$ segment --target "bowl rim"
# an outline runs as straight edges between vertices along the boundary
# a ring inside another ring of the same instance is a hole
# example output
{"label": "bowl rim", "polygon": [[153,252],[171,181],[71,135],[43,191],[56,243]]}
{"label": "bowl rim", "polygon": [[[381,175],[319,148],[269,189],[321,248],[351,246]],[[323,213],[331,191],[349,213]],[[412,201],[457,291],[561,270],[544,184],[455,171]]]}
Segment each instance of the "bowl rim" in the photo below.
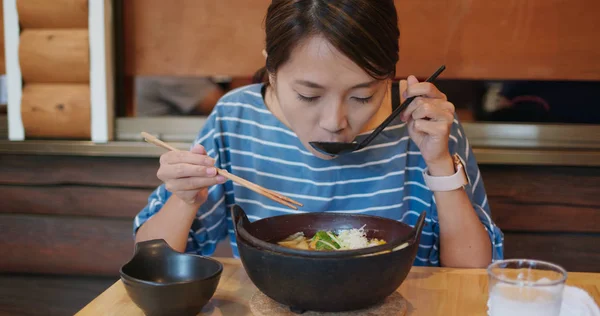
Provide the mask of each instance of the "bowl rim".
{"label": "bowl rim", "polygon": [[[234,225],[234,229],[236,233],[236,238],[241,238],[250,245],[258,249],[279,253],[293,255],[306,258],[347,258],[367,256],[374,256],[384,252],[401,250],[411,246],[419,239],[425,221],[426,211],[422,212],[416,225],[411,228],[408,224],[392,219],[384,217],[367,214],[363,214],[332,212],[317,212],[288,214],[280,215],[264,218],[254,222],[247,222],[251,225],[258,222],[278,217],[294,217],[311,215],[340,217],[338,216],[347,217],[372,218],[394,222],[398,224],[412,229],[411,233],[404,238],[399,238],[391,242],[381,245],[349,250],[327,251],[302,250],[281,246],[275,243],[268,242],[251,235],[243,226],[245,214],[242,208],[234,204],[234,208],[237,206],[243,213]],[[405,244],[408,244],[404,247],[397,249]],[[251,239],[246,238],[246,234]]]}
{"label": "bowl rim", "polygon": [[161,283],[153,281],[145,280],[134,277],[124,272],[123,270],[133,259],[129,261],[121,267],[119,271],[121,278],[131,282],[135,282],[136,285],[139,285],[151,287],[163,287],[177,285],[182,285],[189,284],[201,281],[206,281],[220,276],[225,266],[219,261],[213,258],[201,255],[184,253],[179,254],[179,255],[195,257],[197,259],[210,261],[217,264],[217,268],[215,272],[209,274],[207,277],[184,281],[173,282],[165,283]]}

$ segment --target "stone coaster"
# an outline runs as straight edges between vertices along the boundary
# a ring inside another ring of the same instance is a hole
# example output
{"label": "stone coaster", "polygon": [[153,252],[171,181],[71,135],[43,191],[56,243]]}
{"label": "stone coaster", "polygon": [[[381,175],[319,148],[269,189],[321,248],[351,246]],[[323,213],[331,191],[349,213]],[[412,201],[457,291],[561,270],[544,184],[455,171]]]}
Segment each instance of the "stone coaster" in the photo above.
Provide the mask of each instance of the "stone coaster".
{"label": "stone coaster", "polygon": [[392,316],[390,315],[404,316],[408,309],[408,302],[397,292],[395,292],[389,296],[381,303],[366,309],[344,312],[321,312],[307,311],[302,314],[298,314],[291,311],[288,307],[273,300],[258,290],[250,300],[250,309],[255,316],[340,316],[356,316],[360,315],[377,316]]}

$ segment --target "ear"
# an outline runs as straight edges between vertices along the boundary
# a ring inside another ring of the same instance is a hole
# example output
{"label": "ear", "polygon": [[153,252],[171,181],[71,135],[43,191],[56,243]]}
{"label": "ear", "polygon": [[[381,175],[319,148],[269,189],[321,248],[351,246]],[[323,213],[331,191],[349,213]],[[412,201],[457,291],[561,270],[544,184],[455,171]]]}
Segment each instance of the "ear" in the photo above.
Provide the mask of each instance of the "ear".
{"label": "ear", "polygon": [[262,55],[263,55],[265,59],[269,56],[268,55],[265,49],[262,50]]}

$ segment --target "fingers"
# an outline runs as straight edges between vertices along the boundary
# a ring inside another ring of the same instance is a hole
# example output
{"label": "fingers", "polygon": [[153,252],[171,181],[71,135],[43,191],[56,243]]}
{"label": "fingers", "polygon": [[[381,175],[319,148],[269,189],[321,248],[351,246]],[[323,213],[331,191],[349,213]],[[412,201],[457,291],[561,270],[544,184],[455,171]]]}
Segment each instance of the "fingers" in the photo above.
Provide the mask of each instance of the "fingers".
{"label": "fingers", "polygon": [[440,99],[447,100],[446,95],[437,89],[435,85],[429,82],[418,82],[415,76],[410,75],[407,79],[407,88],[403,96],[406,98],[413,97],[423,96],[431,98],[436,98]]}
{"label": "fingers", "polygon": [[198,144],[197,144],[193,146],[193,148],[189,151],[192,153],[204,155],[207,153],[205,149],[202,145]]}
{"label": "fingers", "polygon": [[163,181],[167,181],[171,179],[183,178],[192,177],[212,177],[216,176],[217,172],[216,168],[211,166],[201,166],[194,164],[182,163],[177,164],[169,165],[161,167],[157,173],[157,177]]}
{"label": "fingers", "polygon": [[440,139],[447,138],[447,136],[450,132],[450,125],[441,122],[422,120],[415,120],[411,122],[415,130],[420,133],[426,134],[436,139]]}
{"label": "fingers", "polygon": [[454,118],[453,114],[454,112],[454,107],[451,103],[447,102],[437,102],[439,104],[435,104],[436,102],[423,101],[421,105],[416,108],[411,114],[412,119],[418,120],[421,119],[430,119],[436,121],[441,121],[452,122]]}
{"label": "fingers", "polygon": [[[185,151],[172,151],[162,154],[160,160],[160,164],[176,164],[183,163],[199,165],[208,166],[212,166],[215,164],[215,160],[205,154],[201,154]],[[199,148],[195,147],[191,150],[197,150],[198,152],[206,150],[203,148]]]}
{"label": "fingers", "polygon": [[454,105],[450,102],[439,99],[432,99],[419,97],[414,99],[403,113],[401,118],[405,123],[409,118],[418,119],[422,119],[424,118],[436,120],[448,120],[453,121],[455,109]]}
{"label": "fingers", "polygon": [[192,147],[190,151],[170,151],[160,156],[160,167],[157,173],[157,177],[165,183],[166,189],[174,193],[180,198],[187,203],[196,204],[206,200],[207,193],[206,188],[226,182],[226,178],[217,174],[217,170],[214,166],[216,161],[207,155],[206,149],[199,144]]}
{"label": "fingers", "polygon": [[224,183],[227,180],[222,176],[218,175],[213,177],[198,177],[180,178],[171,180],[165,183],[166,189],[172,192],[187,191],[197,191],[201,189],[211,187],[211,186]]}

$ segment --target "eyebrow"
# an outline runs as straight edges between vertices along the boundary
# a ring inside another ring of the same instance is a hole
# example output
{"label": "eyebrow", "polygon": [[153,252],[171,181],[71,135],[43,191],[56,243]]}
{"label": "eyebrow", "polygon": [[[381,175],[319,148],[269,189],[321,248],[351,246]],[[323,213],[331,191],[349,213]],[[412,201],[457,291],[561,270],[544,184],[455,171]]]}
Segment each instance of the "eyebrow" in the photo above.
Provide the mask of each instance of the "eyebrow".
{"label": "eyebrow", "polygon": [[[324,87],[316,83],[310,81],[304,80],[296,80],[295,83],[298,84],[303,85],[310,88],[325,89]],[[356,86],[351,87],[351,89],[365,88],[370,87],[379,81],[375,79],[369,82],[367,82],[355,85]]]}

